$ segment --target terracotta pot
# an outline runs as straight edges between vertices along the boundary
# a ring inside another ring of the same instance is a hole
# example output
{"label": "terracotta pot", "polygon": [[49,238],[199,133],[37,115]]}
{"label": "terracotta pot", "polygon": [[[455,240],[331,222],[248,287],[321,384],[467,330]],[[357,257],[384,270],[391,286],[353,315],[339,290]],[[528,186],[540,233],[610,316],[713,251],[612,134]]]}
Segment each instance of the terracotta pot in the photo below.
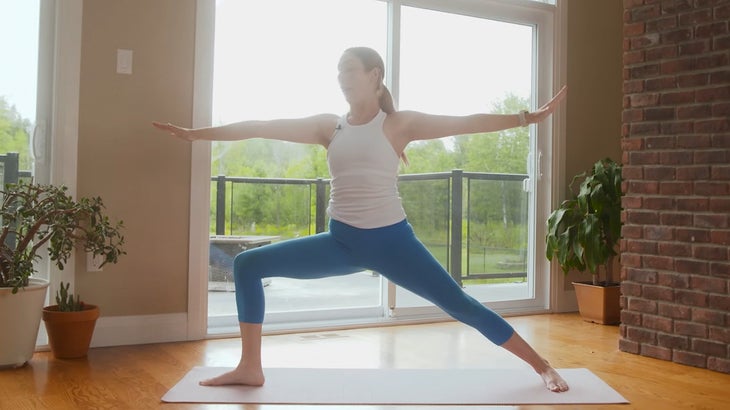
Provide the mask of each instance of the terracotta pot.
{"label": "terracotta pot", "polygon": [[74,312],[60,312],[57,305],[48,306],[43,308],[43,318],[47,332],[50,346],[54,356],[60,359],[64,359],[85,357],[87,354],[95,326],[96,321],[100,314],[98,306],[86,304],[83,310]]}
{"label": "terracotta pot", "polygon": [[589,282],[572,282],[575,290],[581,317],[585,320],[591,322],[610,325],[620,323],[620,284],[613,284],[606,286],[596,286]]}

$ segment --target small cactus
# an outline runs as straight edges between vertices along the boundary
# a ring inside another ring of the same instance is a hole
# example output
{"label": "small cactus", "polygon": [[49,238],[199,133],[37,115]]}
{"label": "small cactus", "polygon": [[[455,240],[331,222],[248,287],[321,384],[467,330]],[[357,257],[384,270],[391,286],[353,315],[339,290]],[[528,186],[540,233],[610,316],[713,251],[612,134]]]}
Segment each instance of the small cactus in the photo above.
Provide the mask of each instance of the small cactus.
{"label": "small cactus", "polygon": [[67,292],[70,286],[70,282],[65,285],[61,281],[60,288],[57,292],[56,297],[56,302],[58,306],[58,310],[64,312],[81,311],[84,307],[84,302],[80,301],[80,296],[76,294],[76,298],[74,301],[74,295]]}

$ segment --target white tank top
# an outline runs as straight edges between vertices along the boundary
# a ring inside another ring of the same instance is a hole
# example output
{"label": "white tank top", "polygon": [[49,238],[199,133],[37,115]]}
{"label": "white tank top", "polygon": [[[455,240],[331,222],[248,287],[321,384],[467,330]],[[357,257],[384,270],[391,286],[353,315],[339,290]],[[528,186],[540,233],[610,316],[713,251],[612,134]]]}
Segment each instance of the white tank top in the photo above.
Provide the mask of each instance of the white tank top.
{"label": "white tank top", "polygon": [[358,228],[369,229],[392,225],[406,218],[397,187],[399,158],[383,131],[383,124],[387,114],[381,111],[369,123],[361,125],[349,125],[346,115],[341,118],[327,152],[328,165],[331,177],[331,189],[328,211],[330,218]]}

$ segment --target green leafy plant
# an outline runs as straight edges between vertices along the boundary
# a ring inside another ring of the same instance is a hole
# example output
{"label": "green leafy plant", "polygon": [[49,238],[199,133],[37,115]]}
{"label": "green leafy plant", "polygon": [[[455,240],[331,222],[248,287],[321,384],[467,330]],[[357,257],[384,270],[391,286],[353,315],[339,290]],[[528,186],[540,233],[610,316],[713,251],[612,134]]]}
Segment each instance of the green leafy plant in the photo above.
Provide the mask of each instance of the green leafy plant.
{"label": "green leafy plant", "polygon": [[[551,262],[555,257],[565,274],[572,268],[582,272],[587,270],[591,272],[593,285],[599,285],[598,270],[599,266],[605,266],[607,284],[613,283],[612,274],[612,263],[617,253],[617,246],[620,239],[621,223],[621,181],[622,183],[621,166],[609,158],[595,162],[590,172],[584,172],[575,176],[570,185],[573,197],[562,202],[560,206],[552,212],[547,221],[546,256]],[[573,189],[573,183],[582,178],[577,194]]]}
{"label": "green leafy plant", "polygon": [[69,294],[68,291],[70,286],[70,282],[65,285],[61,281],[59,290],[57,291],[55,299],[58,307],[58,311],[67,312],[80,311],[84,309],[85,304],[80,300],[80,296],[77,294],[75,300],[73,294]]}
{"label": "green leafy plant", "polygon": [[0,193],[2,204],[0,211],[2,226],[0,233],[0,287],[13,287],[12,293],[17,293],[18,289],[27,285],[29,277],[34,273],[33,261],[40,258],[39,252],[46,243],[49,257],[59,269],[63,269],[74,248],[78,246],[95,256],[103,256],[102,266],[107,263],[116,263],[120,255],[126,254],[123,249],[124,239],[122,234],[123,222],[112,223],[104,213],[105,209],[100,197],[75,199],[68,195],[66,186],[45,185],[23,182],[16,184],[8,184]]}

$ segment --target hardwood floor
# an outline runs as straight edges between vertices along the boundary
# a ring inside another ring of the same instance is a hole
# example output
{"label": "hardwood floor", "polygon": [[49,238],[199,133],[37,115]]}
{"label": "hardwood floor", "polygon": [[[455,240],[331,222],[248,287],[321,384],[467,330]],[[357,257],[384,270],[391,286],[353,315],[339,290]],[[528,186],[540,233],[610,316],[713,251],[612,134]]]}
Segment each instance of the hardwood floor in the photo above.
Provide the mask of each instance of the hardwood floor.
{"label": "hardwood floor", "polygon": [[[361,410],[384,409],[415,409],[419,406],[310,406],[165,404],[159,400],[192,366],[234,366],[238,359],[240,346],[239,338],[202,341],[92,349],[86,359],[56,360],[47,352],[36,353],[29,364],[19,369],[0,371],[0,409],[228,409],[295,410],[320,408]],[[638,356],[618,351],[618,327],[584,323],[575,313],[507,318],[517,331],[557,368],[585,367],[600,377],[630,401],[630,405],[488,407],[492,408],[557,409],[725,409],[730,401],[730,375]],[[475,331],[461,324],[449,322],[424,325],[401,326],[268,336],[264,337],[263,357],[264,367],[439,368],[515,368],[527,366],[503,350],[488,343]],[[427,406],[438,410],[473,409],[477,406]]]}

